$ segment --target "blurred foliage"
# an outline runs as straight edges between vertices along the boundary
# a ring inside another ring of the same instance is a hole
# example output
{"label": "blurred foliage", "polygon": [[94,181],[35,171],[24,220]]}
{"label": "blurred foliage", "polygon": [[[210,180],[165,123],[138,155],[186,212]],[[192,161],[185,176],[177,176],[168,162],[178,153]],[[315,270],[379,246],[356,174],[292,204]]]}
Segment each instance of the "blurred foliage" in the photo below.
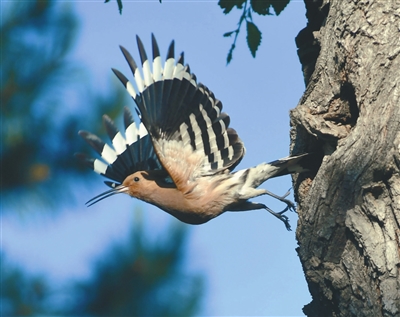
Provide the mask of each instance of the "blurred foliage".
{"label": "blurred foliage", "polygon": [[[60,199],[69,200],[69,195],[67,177],[80,178],[86,175],[87,170],[80,165],[73,156],[73,152],[86,152],[88,147],[77,136],[78,130],[89,123],[96,128],[95,133],[104,134],[101,125],[101,115],[110,110],[115,114],[121,112],[124,98],[122,89],[109,91],[107,96],[91,93],[89,78],[83,68],[68,60],[68,54],[73,46],[77,32],[77,20],[68,2],[55,5],[56,1],[37,0],[25,2],[16,1],[2,4],[1,34],[2,38],[0,49],[2,67],[0,72],[1,80],[0,88],[1,102],[1,141],[0,158],[1,174],[0,185],[3,203],[2,210],[11,204],[21,210],[28,205],[53,207],[60,203]],[[94,105],[87,108],[87,104]]]}
{"label": "blurred foliage", "polygon": [[48,286],[44,278],[38,276],[34,277],[29,276],[19,267],[7,262],[2,252],[0,258],[1,274],[0,279],[1,283],[0,306],[0,316],[30,316],[45,313],[45,303],[46,299],[49,294]]}
{"label": "blurred foliage", "polygon": [[[72,43],[76,28],[76,22],[70,10],[63,10],[56,14],[52,1],[36,1],[27,3],[16,2],[8,7],[1,23],[2,42],[1,47],[2,64],[1,75],[2,148],[1,157],[2,168],[1,189],[7,189],[16,186],[29,184],[42,181],[49,177],[50,166],[43,161],[53,154],[49,151],[46,136],[57,134],[57,125],[54,118],[62,101],[60,87],[68,84],[69,76],[75,71],[67,64],[63,62],[66,54]],[[69,164],[65,157],[61,165]]]}
{"label": "blurred foliage", "polygon": [[[0,23],[2,40],[0,44],[1,62],[1,131],[0,163],[1,167],[1,207],[17,212],[26,204],[34,209],[57,210],[71,199],[69,188],[87,179],[88,173],[96,175],[74,160],[73,153],[90,151],[88,145],[78,137],[77,132],[81,128],[92,127],[91,131],[100,136],[106,135],[100,115],[106,113],[113,118],[120,116],[127,95],[120,85],[101,95],[92,92],[88,75],[84,69],[69,59],[68,54],[72,48],[77,32],[77,21],[71,7],[65,2],[38,0],[2,3],[2,19]],[[0,316],[62,315],[78,316],[192,316],[199,305],[203,289],[203,279],[197,275],[183,273],[181,265],[184,257],[186,234],[182,227],[169,228],[162,240],[152,243],[144,238],[142,221],[136,221],[129,239],[124,243],[116,246],[99,259],[91,279],[64,286],[54,285],[42,276],[34,276],[25,272],[23,266],[17,266],[4,259],[4,254],[0,254],[1,276]]]}
{"label": "blurred foliage", "polygon": [[67,286],[53,285],[41,277],[28,275],[20,268],[5,261],[3,254],[0,260],[2,274],[1,275],[0,316],[23,316],[46,315],[71,316],[163,316],[194,316],[198,310],[201,303],[204,281],[200,275],[183,273],[181,265],[184,254],[187,235],[184,225],[174,222],[162,236],[160,240],[151,242],[144,237],[143,224],[138,218],[126,242],[113,245],[96,263],[91,278],[86,281],[79,281]]}
{"label": "blurred foliage", "polygon": [[162,240],[150,243],[148,239],[144,239],[143,228],[140,221],[135,221],[135,225],[127,242],[113,247],[101,261],[97,263],[92,278],[78,286],[78,292],[80,301],[72,313],[76,315],[109,316],[193,316],[198,309],[203,291],[203,278],[199,275],[189,275],[182,273],[181,262],[184,254],[187,232],[182,224],[174,223],[163,236]]}

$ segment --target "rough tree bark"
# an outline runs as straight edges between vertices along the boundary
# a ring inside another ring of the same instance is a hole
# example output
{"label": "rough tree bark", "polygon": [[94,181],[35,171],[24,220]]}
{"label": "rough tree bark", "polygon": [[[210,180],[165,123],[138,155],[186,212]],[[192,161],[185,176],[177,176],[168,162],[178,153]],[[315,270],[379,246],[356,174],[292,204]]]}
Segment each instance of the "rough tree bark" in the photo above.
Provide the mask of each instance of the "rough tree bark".
{"label": "rough tree bark", "polygon": [[308,25],[296,38],[307,88],[297,107],[291,113],[292,132],[292,151],[296,153],[310,151],[325,155],[314,173],[294,179],[299,217],[297,233],[298,252],[313,300],[303,308],[307,316],[400,316],[400,101],[400,0],[305,0],[307,11]]}

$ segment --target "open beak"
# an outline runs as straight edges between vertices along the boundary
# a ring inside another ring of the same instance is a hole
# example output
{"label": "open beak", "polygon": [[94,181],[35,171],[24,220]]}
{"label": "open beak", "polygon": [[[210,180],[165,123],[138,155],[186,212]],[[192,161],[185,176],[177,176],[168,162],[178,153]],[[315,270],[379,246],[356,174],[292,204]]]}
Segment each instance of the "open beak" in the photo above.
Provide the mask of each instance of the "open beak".
{"label": "open beak", "polygon": [[[107,198],[116,194],[125,193],[128,191],[129,187],[127,187],[121,184],[122,185],[117,185],[116,187],[102,193],[94,197],[88,201],[86,203],[87,207],[88,207],[106,198]],[[114,185],[106,184],[109,186],[115,186],[115,183],[111,183]],[[112,182],[108,182],[106,183],[110,183]]]}

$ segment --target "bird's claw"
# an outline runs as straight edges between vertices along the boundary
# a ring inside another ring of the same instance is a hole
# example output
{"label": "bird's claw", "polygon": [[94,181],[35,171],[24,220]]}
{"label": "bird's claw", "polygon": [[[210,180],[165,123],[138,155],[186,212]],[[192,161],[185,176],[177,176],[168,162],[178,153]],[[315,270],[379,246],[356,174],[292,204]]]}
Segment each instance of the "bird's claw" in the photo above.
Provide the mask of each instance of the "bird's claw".
{"label": "bird's claw", "polygon": [[285,209],[280,212],[275,212],[269,208],[265,206],[265,209],[268,211],[273,215],[279,219],[283,222],[284,222],[285,226],[288,231],[291,231],[291,227],[289,223],[289,218],[285,215],[283,214],[290,208],[289,205],[288,205]]}
{"label": "bird's claw", "polygon": [[296,211],[296,207],[295,205],[292,201],[288,200],[284,199],[286,200],[283,200],[281,201],[287,204],[287,207],[286,208],[293,212],[298,212]]}

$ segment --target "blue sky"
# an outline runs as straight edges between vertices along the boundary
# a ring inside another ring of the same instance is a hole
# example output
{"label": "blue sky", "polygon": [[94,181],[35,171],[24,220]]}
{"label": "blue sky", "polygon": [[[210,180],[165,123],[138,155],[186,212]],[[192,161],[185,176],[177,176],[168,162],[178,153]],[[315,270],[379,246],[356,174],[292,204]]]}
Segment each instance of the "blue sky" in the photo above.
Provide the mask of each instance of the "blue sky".
{"label": "blue sky", "polygon": [[[199,81],[208,86],[223,103],[224,109],[231,117],[231,125],[239,134],[247,149],[246,155],[237,169],[245,168],[289,155],[289,110],[295,107],[304,90],[301,66],[298,60],[294,38],[306,24],[304,2],[292,0],[280,16],[261,17],[254,14],[254,21],[263,34],[262,43],[254,60],[246,46],[245,29],[241,30],[231,64],[226,67],[226,56],[233,39],[221,37],[223,33],[234,30],[240,14],[237,9],[225,17],[215,1],[151,1],[124,1],[123,15],[119,15],[115,1],[106,4],[96,1],[69,2],[80,18],[79,38],[70,58],[83,64],[90,70],[93,86],[105,91],[107,86],[115,83],[110,67],[118,69],[131,79],[131,73],[117,45],[123,45],[138,59],[135,35],[139,35],[150,53],[150,33],[155,34],[163,57],[171,40],[175,40],[176,54],[185,51],[185,60]],[[264,210],[239,213],[227,213],[201,226],[191,226],[185,269],[190,272],[205,272],[207,279],[207,291],[201,315],[282,316],[303,316],[301,308],[311,300],[296,251],[295,231],[287,232],[283,224]],[[142,210],[149,235],[155,238],[165,233],[167,225],[176,220],[158,209],[123,195],[114,196],[89,208],[83,206],[86,201],[106,189],[99,175],[98,185],[90,188],[77,188],[74,194],[78,205],[74,208],[66,209],[50,219],[38,218],[24,223],[10,215],[2,218],[2,246],[11,260],[26,264],[31,272],[46,274],[56,281],[63,282],[89,275],[92,262],[114,241],[124,239],[135,217],[134,208]],[[291,186],[291,178],[287,176],[264,183],[262,187],[280,195],[285,193]],[[259,197],[259,201],[278,211],[285,206],[269,197]],[[292,228],[296,227],[297,215],[289,212]],[[91,131],[90,125],[81,128]]]}

